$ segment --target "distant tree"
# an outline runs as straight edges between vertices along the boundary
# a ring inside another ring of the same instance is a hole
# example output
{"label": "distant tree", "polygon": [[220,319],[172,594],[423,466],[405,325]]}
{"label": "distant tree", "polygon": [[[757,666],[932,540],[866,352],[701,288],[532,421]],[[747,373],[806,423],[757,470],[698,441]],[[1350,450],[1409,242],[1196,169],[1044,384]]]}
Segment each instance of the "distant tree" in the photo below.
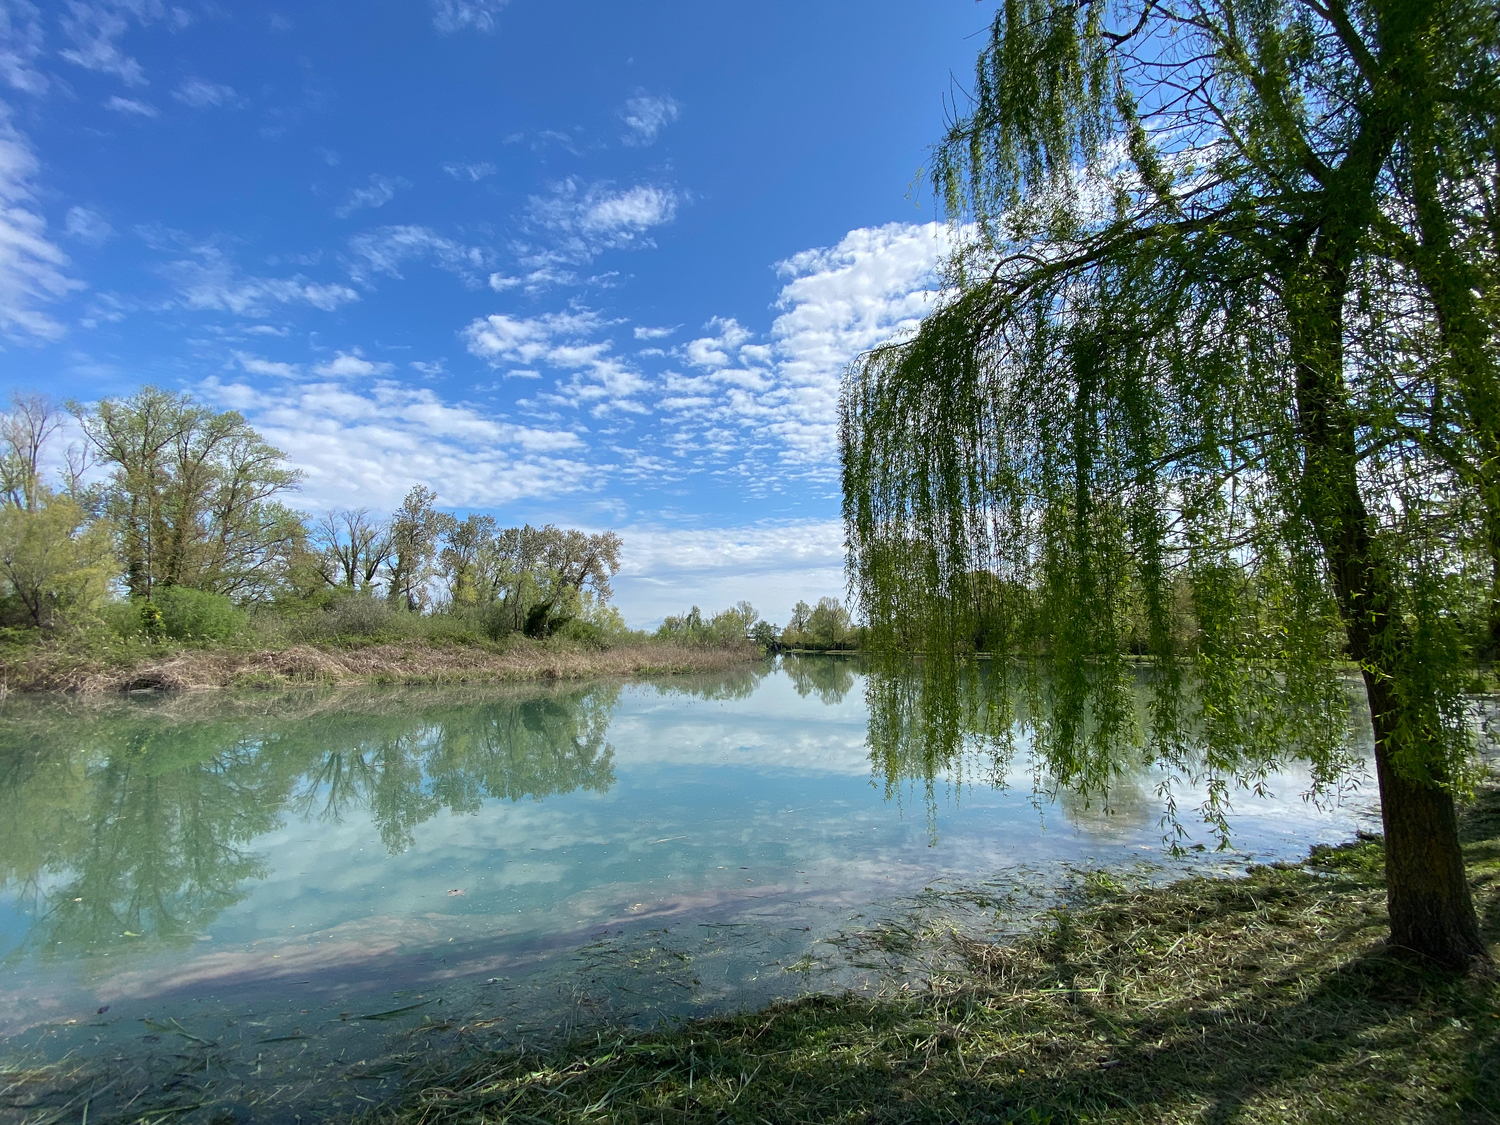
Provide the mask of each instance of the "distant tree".
{"label": "distant tree", "polygon": [[768,649],[774,648],[780,643],[781,632],[775,624],[761,619],[753,625],[750,631],[750,638],[758,644]]}
{"label": "distant tree", "polygon": [[412,488],[393,516],[390,525],[390,546],[386,569],[387,598],[394,605],[416,612],[426,606],[429,597],[428,585],[439,573],[436,566],[440,540],[457,526],[454,516],[435,510],[436,492],[422,484]]}
{"label": "distant tree", "polygon": [[283,453],[268,444],[235,412],[215,413],[185,395],[148,386],[126,399],[104,399],[91,409],[77,403],[69,404],[102,463],[113,467],[102,505],[115,528],[130,594],[149,599],[156,585],[181,585],[242,599],[264,596],[272,586],[292,544],[304,532],[300,518],[274,498],[296,486],[301,474],[285,467]]}
{"label": "distant tree", "polygon": [[0,492],[11,506],[35,511],[42,482],[40,467],[43,449],[61,427],[64,418],[44,395],[17,392],[12,395],[12,410],[0,415]]}
{"label": "distant tree", "polygon": [[447,535],[440,557],[441,571],[448,585],[451,601],[458,606],[475,606],[493,601],[499,588],[498,573],[499,554],[496,548],[496,519],[488,515],[471,515],[453,526]]}
{"label": "distant tree", "polygon": [[321,553],[323,577],[329,585],[365,592],[371,590],[384,567],[390,559],[392,547],[390,527],[372,516],[367,508],[349,509],[333,509],[318,518],[313,529],[313,538]]}
{"label": "distant tree", "polygon": [[852,637],[852,622],[849,612],[839,599],[831,597],[822,597],[809,615],[804,632],[814,640],[818,647],[832,649],[844,646]]}
{"label": "distant tree", "polygon": [[813,610],[804,600],[798,600],[793,609],[787,628],[787,632],[797,634],[806,632]]}
{"label": "distant tree", "polygon": [[699,607],[694,605],[686,614],[667,616],[658,630],[657,637],[703,644],[730,645],[753,638],[753,634],[759,620],[759,614],[748,601],[741,600],[736,605],[705,619]]}

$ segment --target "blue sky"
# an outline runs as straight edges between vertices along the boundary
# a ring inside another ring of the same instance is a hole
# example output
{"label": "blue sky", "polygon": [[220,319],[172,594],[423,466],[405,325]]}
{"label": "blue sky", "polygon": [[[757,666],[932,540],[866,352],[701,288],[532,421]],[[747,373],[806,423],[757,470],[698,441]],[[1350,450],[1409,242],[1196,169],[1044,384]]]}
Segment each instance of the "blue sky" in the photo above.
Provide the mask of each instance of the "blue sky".
{"label": "blue sky", "polygon": [[295,4],[138,0],[0,0],[0,355],[7,386],[90,400],[156,382],[242,412],[307,474],[297,507],[394,506],[413,483],[430,484],[453,511],[622,531],[627,549],[616,597],[630,624],[647,625],[694,602],[713,610],[745,596],[779,623],[797,598],[842,591],[835,418],[839,375],[851,356],[910,325],[929,306],[944,239],[925,190],[910,188],[928,147],[941,133],[952,74],[966,80],[991,8],[968,0],[714,3],[505,0],[303,0]]}

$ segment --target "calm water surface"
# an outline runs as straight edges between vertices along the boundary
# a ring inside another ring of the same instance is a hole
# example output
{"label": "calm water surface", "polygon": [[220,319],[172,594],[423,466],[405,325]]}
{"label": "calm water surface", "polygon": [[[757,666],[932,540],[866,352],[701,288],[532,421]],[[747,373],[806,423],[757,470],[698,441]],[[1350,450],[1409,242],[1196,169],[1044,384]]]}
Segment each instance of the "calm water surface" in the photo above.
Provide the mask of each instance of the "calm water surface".
{"label": "calm water surface", "polygon": [[393,689],[247,696],[133,697],[105,703],[11,698],[0,709],[0,1027],[9,1059],[81,1067],[63,1087],[54,1068],[38,1105],[94,1099],[94,1119],[125,1106],[126,1091],[194,1120],[228,1108],[241,1119],[290,1120],[316,1107],[355,1108],[394,1089],[393,1058],[457,1034],[510,1043],[600,1017],[640,1021],[752,1003],[817,987],[867,986],[872,965],[844,938],[962,888],[991,887],[985,917],[1023,917],[1077,881],[1079,869],[1107,866],[1166,878],[1192,863],[1226,866],[1302,853],[1311,841],[1348,837],[1369,813],[1361,800],[1322,810],[1303,800],[1305,777],[1279,776],[1267,798],[1237,797],[1235,851],[1172,861],[1165,852],[1154,776],[1125,777],[1108,810],[1036,796],[1028,762],[997,779],[981,769],[892,792],[872,774],[861,673],[850,660],[790,658],[720,678],[516,689]]}

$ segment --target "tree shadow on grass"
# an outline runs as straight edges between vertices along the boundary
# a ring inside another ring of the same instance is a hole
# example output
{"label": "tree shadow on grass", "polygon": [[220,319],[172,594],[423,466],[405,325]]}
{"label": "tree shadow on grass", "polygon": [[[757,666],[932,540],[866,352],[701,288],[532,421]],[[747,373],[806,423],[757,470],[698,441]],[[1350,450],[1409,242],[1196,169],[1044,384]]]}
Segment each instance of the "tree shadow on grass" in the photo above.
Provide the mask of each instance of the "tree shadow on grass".
{"label": "tree shadow on grass", "polygon": [[[1053,925],[1001,946],[950,938],[963,967],[921,994],[817,996],[755,1012],[638,1032],[611,1031],[540,1056],[483,1054],[465,1066],[413,1075],[413,1095],[386,1118],[437,1125],[478,1122],[746,1123],[1027,1123],[1193,1123],[1265,1125],[1272,1122],[1443,1125],[1500,1125],[1500,983],[1453,975],[1388,950],[1380,843],[1316,850],[1312,867],[1255,868],[1244,880],[1198,879],[1104,899],[1074,913],[1054,912]],[[1464,808],[1463,836],[1485,932],[1493,943],[1500,934],[1500,791],[1489,789]]]}

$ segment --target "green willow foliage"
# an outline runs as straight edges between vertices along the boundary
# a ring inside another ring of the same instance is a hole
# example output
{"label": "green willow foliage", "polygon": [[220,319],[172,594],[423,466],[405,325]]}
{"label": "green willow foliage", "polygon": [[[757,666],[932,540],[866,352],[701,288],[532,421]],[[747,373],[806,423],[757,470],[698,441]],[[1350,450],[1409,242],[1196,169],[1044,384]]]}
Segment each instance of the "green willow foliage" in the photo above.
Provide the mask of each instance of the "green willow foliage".
{"label": "green willow foliage", "polygon": [[[1370,687],[1382,760],[1414,783],[1461,789],[1469,773],[1460,687],[1475,655],[1500,635],[1500,408],[1495,357],[1499,251],[1497,20],[1489,2],[1414,3],[1006,0],[996,15],[967,109],[935,151],[932,178],[955,228],[947,298],[911,338],[868,354],[847,375],[842,405],[843,486],[852,581],[878,652],[924,652],[920,686],[896,672],[873,679],[872,740],[895,759],[945,760],[967,739],[1028,731],[1053,779],[1076,788],[1106,788],[1125,748],[1209,780],[1208,818],[1220,822],[1229,790],[1295,755],[1326,785],[1345,767],[1348,702],[1340,663],[1353,657]],[[977,651],[997,657],[981,678],[960,659]]]}

